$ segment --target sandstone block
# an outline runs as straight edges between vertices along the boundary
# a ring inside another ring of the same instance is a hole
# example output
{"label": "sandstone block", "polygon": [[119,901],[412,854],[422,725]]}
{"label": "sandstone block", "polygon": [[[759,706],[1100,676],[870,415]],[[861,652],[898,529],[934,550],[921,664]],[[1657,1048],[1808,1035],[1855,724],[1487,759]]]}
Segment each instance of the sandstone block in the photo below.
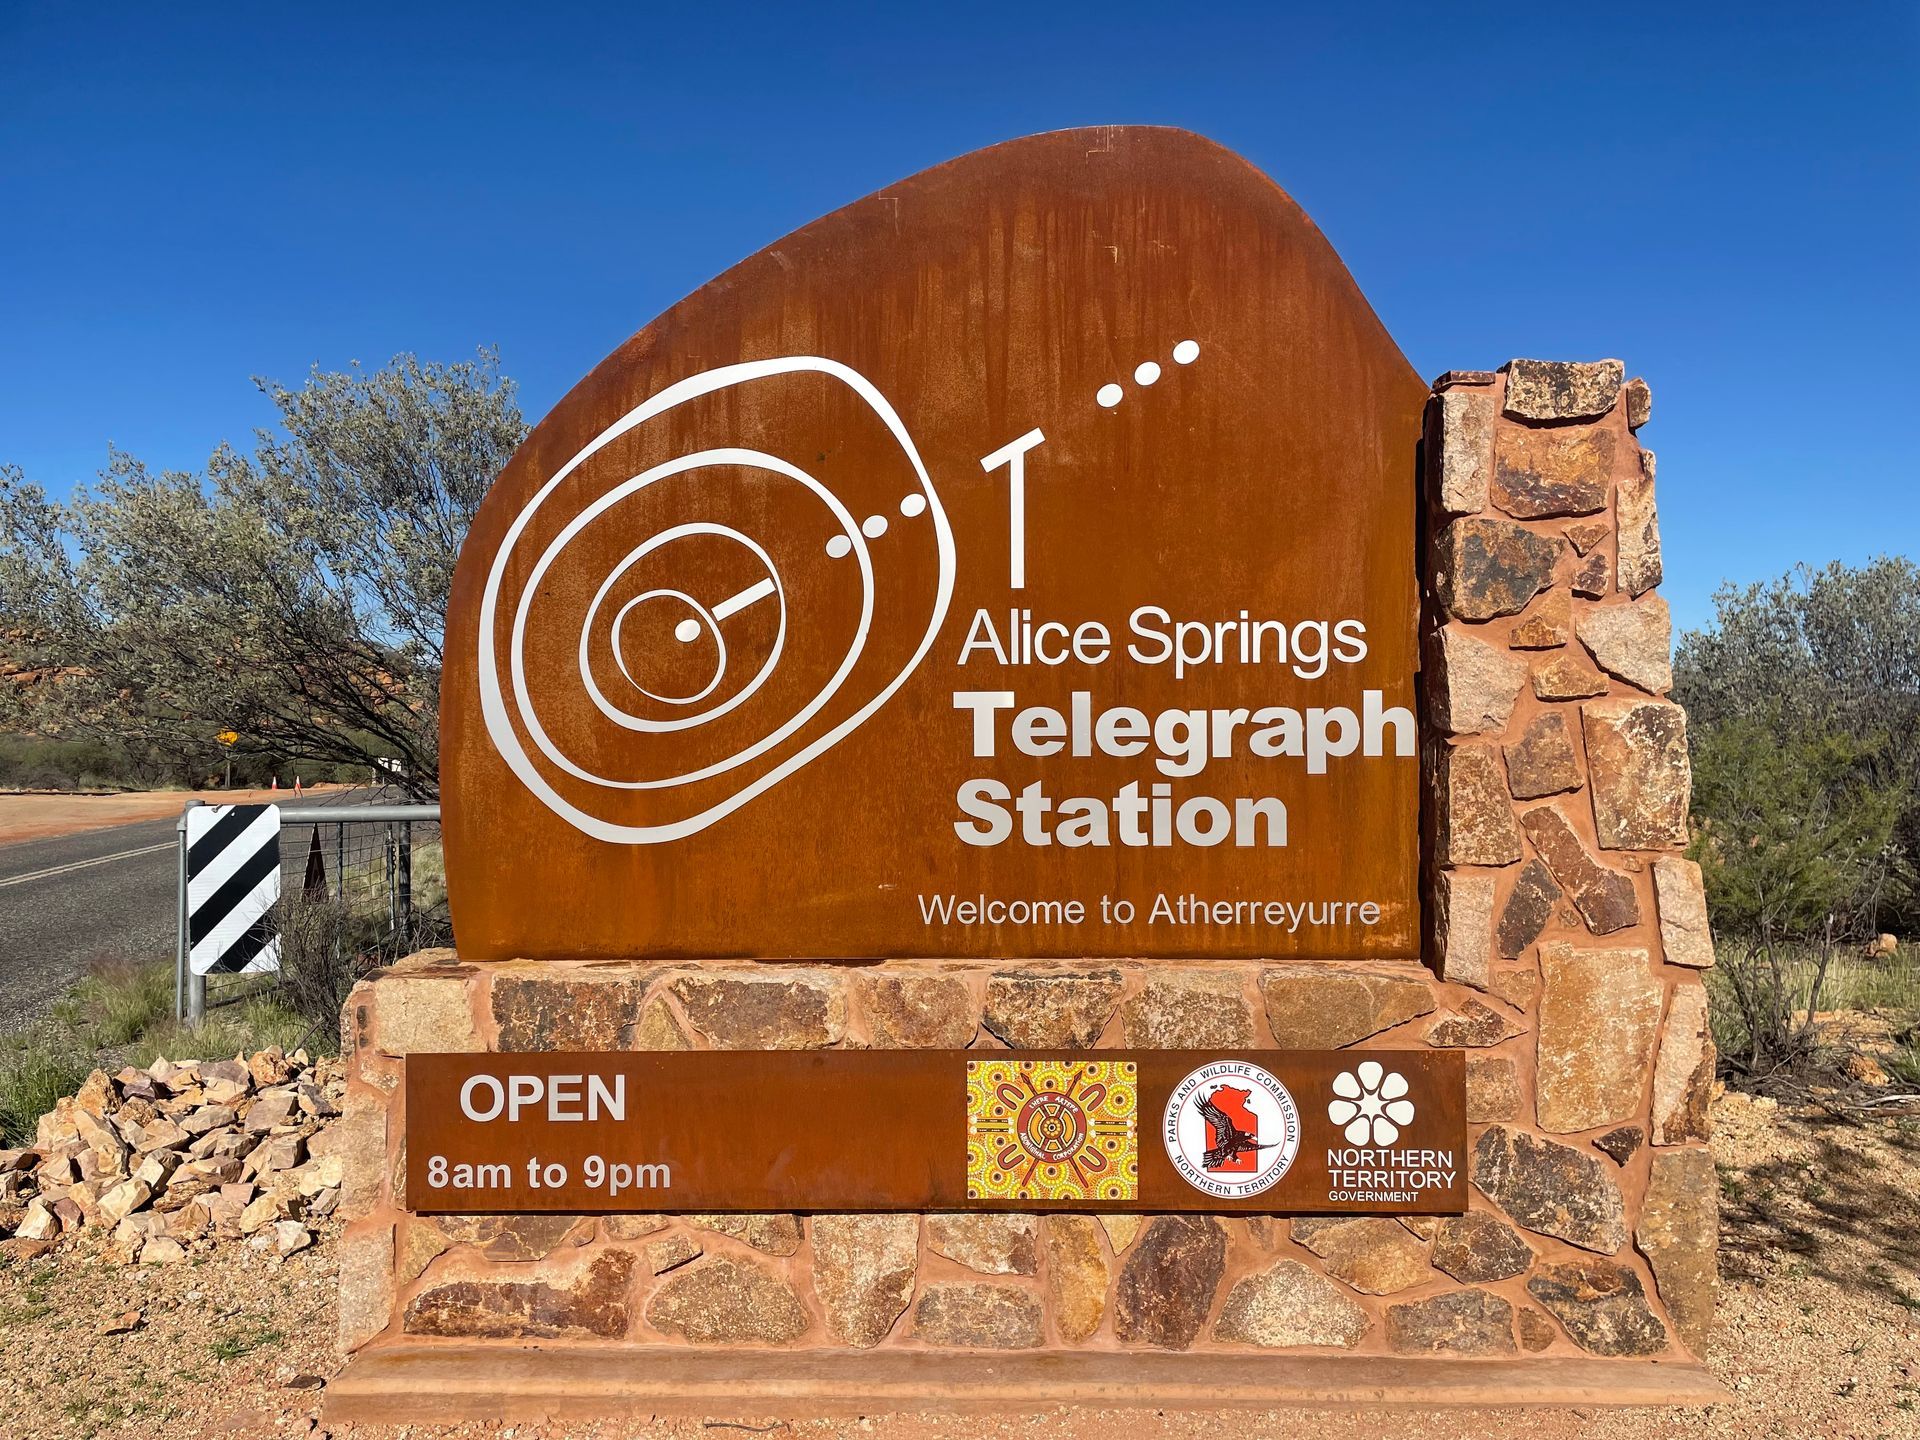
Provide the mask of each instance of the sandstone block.
{"label": "sandstone block", "polygon": [[1341,1048],[1432,1011],[1436,1005],[1428,981],[1414,974],[1380,972],[1348,967],[1298,964],[1270,966],[1261,972],[1260,991],[1267,1018],[1279,1048]]}
{"label": "sandstone block", "polygon": [[432,1220],[411,1215],[401,1224],[396,1249],[395,1267],[398,1280],[403,1285],[410,1284],[424,1273],[429,1264],[450,1249],[451,1242]]}
{"label": "sandstone block", "polygon": [[1447,982],[1463,984],[1484,990],[1490,983],[1493,936],[1493,912],[1496,880],[1492,876],[1453,871],[1439,872],[1435,904],[1435,923],[1441,958],[1441,978]]}
{"label": "sandstone block", "polygon": [[1558,1332],[1548,1316],[1530,1306],[1521,1306],[1518,1311],[1516,1326],[1522,1348],[1532,1354],[1547,1350],[1558,1337]]}
{"label": "sandstone block", "polygon": [[1493,468],[1494,432],[1497,408],[1492,394],[1467,390],[1454,390],[1441,393],[1437,401],[1439,416],[1439,453],[1437,497],[1441,510],[1451,515],[1470,514],[1487,508],[1489,483]]}
{"label": "sandstone block", "polygon": [[184,1263],[187,1258],[185,1248],[176,1240],[166,1235],[156,1235],[148,1238],[141,1248],[139,1260],[142,1265],[167,1265]]}
{"label": "sandstone block", "polygon": [[1084,1049],[1093,1047],[1118,1006],[1124,979],[1118,969],[1080,970],[1029,968],[994,973],[986,985],[984,1026],[1012,1048]]}
{"label": "sandstone block", "polygon": [[1562,941],[1541,946],[1543,988],[1537,1019],[1536,1114],[1542,1130],[1569,1133],[1625,1122],[1638,1111],[1651,1069],[1663,1000],[1663,987],[1651,974],[1645,949],[1579,949]]}
{"label": "sandstone block", "polygon": [[1617,583],[1622,591],[1636,598],[1660,584],[1663,574],[1661,543],[1654,497],[1655,456],[1652,451],[1642,450],[1634,473],[1619,483],[1616,500],[1619,534],[1617,565]]}
{"label": "sandstone block", "polygon": [[1635,377],[1626,382],[1625,388],[1627,418],[1630,429],[1637,430],[1651,418],[1651,394],[1649,385],[1643,378]]}
{"label": "sandstone block", "polygon": [[509,1215],[470,1215],[441,1217],[437,1223],[451,1243],[475,1245],[486,1259],[500,1264],[542,1260],[561,1248],[584,1243],[591,1235],[591,1222],[571,1214],[513,1214]]}
{"label": "sandstone block", "polygon": [[1591,702],[1581,707],[1599,845],[1609,849],[1681,848],[1687,844],[1691,777],[1683,710],[1665,702],[1618,699]]}
{"label": "sandstone block", "polygon": [[639,1239],[666,1229],[672,1222],[671,1217],[655,1214],[620,1214],[601,1217],[600,1232],[604,1239],[619,1241]]}
{"label": "sandstone block", "polygon": [[1165,1215],[1154,1218],[1126,1257],[1115,1292],[1115,1333],[1122,1343],[1151,1345],[1162,1349],[1183,1350],[1190,1346],[1203,1326],[1224,1273],[1227,1233],[1216,1218],[1196,1215]]}
{"label": "sandstone block", "polygon": [[645,1318],[656,1330],[683,1337],[696,1344],[788,1344],[805,1334],[811,1323],[799,1296],[784,1279],[760,1264],[725,1255],[709,1257],[668,1276],[646,1306]]}
{"label": "sandstone block", "polygon": [[1715,958],[1701,871],[1698,863],[1678,856],[1657,857],[1653,866],[1661,936],[1665,959],[1670,963],[1703,969],[1712,966]]}
{"label": "sandstone block", "polygon": [[1588,850],[1565,816],[1551,805],[1541,805],[1524,813],[1520,820],[1539,857],[1545,862],[1555,881],[1570,896],[1589,927],[1597,934],[1605,934],[1637,924],[1641,915],[1631,877],[1604,866]]}
{"label": "sandstone block", "polygon": [[1502,425],[1497,436],[1498,451],[1491,491],[1492,500],[1506,513],[1522,520],[1591,514],[1603,509],[1608,501],[1617,440],[1612,430],[1588,426],[1542,429]]}
{"label": "sandstone block", "polygon": [[1138,1215],[1119,1215],[1103,1214],[1098,1217],[1108,1237],[1109,1245],[1116,1256],[1122,1253],[1133,1243],[1143,1224],[1143,1217]]}
{"label": "sandstone block", "polygon": [[1580,641],[1603,671],[1651,693],[1664,694],[1674,684],[1671,663],[1671,622],[1669,608],[1660,597],[1654,596],[1629,603],[1585,608],[1574,625]]}
{"label": "sandstone block", "polygon": [[1612,410],[1623,384],[1624,366],[1618,359],[1589,362],[1558,362],[1514,358],[1506,367],[1507,383],[1503,407],[1505,414],[1516,419],[1539,421],[1594,419]]}
{"label": "sandstone block", "polygon": [[872,1043],[878,1048],[964,1048],[972,1041],[978,1024],[978,1008],[964,979],[947,975],[874,971],[862,973],[856,982],[872,1029]]}
{"label": "sandstone block", "polygon": [[1519,1115],[1522,1099],[1516,1064],[1510,1059],[1496,1056],[1468,1055],[1466,1062],[1466,1117],[1469,1123],[1512,1120]]}
{"label": "sandstone block", "polygon": [[348,1229],[338,1245],[339,1288],[337,1344],[341,1355],[351,1354],[383,1331],[394,1317],[394,1249],[392,1225],[369,1229]]}
{"label": "sandstone block", "polygon": [[1604,598],[1609,591],[1609,579],[1611,572],[1609,558],[1604,552],[1596,552],[1589,555],[1576,567],[1569,583],[1569,587],[1574,595],[1591,599]]}
{"label": "sandstone block", "polygon": [[830,971],[781,969],[763,971],[710,971],[676,976],[670,988],[691,1023],[719,1049],[790,1049],[821,1048],[838,1043],[845,1033],[846,1007],[843,982]]}
{"label": "sandstone block", "polygon": [[1579,788],[1582,776],[1563,712],[1549,711],[1531,721],[1518,741],[1505,747],[1509,787],[1514,798],[1535,799]]}
{"label": "sandstone block", "polygon": [[1092,1217],[1055,1214],[1046,1218],[1047,1292],[1056,1325],[1065,1341],[1074,1342],[1085,1340],[1099,1328],[1105,1309],[1110,1269],[1100,1242],[1100,1226]]}
{"label": "sandstone block", "polygon": [[1546,863],[1536,858],[1527,862],[1518,873],[1514,888],[1501,909],[1495,939],[1498,955],[1509,960],[1518,959],[1542,934],[1564,893]]}
{"label": "sandstone block", "polygon": [[1435,1048],[1483,1048],[1498,1044],[1521,1033],[1521,1029],[1496,1010],[1474,999],[1468,999],[1456,1013],[1444,1015],[1429,1028],[1424,1038],[1428,1045]]}
{"label": "sandstone block", "polygon": [[1439,755],[1438,858],[1443,865],[1505,866],[1521,859],[1521,840],[1495,747],[1486,744],[1468,743],[1443,748]]}
{"label": "sandstone block", "polygon": [[1559,701],[1585,698],[1605,694],[1608,688],[1607,681],[1598,673],[1568,654],[1561,654],[1534,668],[1531,675],[1532,688],[1537,698],[1546,701]]}
{"label": "sandstone block", "polygon": [[1442,1218],[1435,1232],[1432,1265],[1462,1283],[1479,1284],[1501,1280],[1524,1273],[1534,1260],[1533,1250],[1517,1231],[1485,1210],[1469,1210],[1465,1215]]}
{"label": "sandstone block", "polygon": [[1635,1242],[1652,1267],[1658,1293],[1684,1343],[1697,1354],[1702,1353],[1717,1305],[1718,1183],[1712,1153],[1705,1148],[1690,1148],[1654,1154],[1648,1190],[1635,1231]]}
{"label": "sandstone block", "polygon": [[1438,727],[1453,735],[1504,731],[1528,673],[1526,663],[1457,625],[1439,631],[1438,682],[1434,690]]}
{"label": "sandstone block", "polygon": [[1438,539],[1433,578],[1436,593],[1448,616],[1476,622],[1521,612],[1531,599],[1552,582],[1553,570],[1562,549],[1559,543],[1506,520],[1466,518],[1449,523]]}
{"label": "sandstone block", "polygon": [[1551,589],[1544,594],[1511,633],[1508,647],[1519,650],[1539,650],[1557,648],[1565,645],[1572,635],[1571,598],[1566,590]]}
{"label": "sandstone block", "polygon": [[1605,1255],[1617,1252],[1626,1241],[1623,1196],[1604,1162],[1587,1152],[1502,1125],[1492,1125],[1482,1134],[1473,1154],[1471,1182],[1509,1217],[1525,1228]]}
{"label": "sandstone block", "polygon": [[1675,984],[1654,1075],[1651,1126],[1653,1144],[1666,1146],[1712,1137],[1709,1111],[1717,1057],[1709,1021],[1706,991],[1702,984]]}
{"label": "sandstone block", "polygon": [[413,1053],[467,1053],[485,1049],[470,1010],[467,979],[459,976],[434,976],[391,970],[380,975],[373,984],[375,1033],[380,1051],[398,1057]]}
{"label": "sandstone block", "polygon": [[915,1281],[919,1222],[915,1215],[816,1215],[813,1225],[813,1285],[825,1312],[827,1327],[834,1340],[863,1349],[882,1341],[909,1304]]}
{"label": "sandstone block", "polygon": [[1139,1048],[1170,1049],[1245,1049],[1254,1043],[1253,1015],[1246,1001],[1240,972],[1170,971],[1150,977],[1122,1007],[1122,1022],[1126,1045]]}
{"label": "sandstone block", "polygon": [[1577,556],[1584,557],[1611,536],[1614,529],[1608,520],[1603,519],[1584,521],[1567,526],[1564,533],[1573,547]]}
{"label": "sandstone block", "polygon": [[1335,1218],[1295,1219],[1292,1224],[1292,1239],[1323,1259],[1328,1274],[1365,1294],[1387,1294],[1432,1280],[1424,1243],[1396,1220],[1384,1217]]}
{"label": "sandstone block", "polygon": [[1649,1356],[1664,1350],[1669,1342],[1665,1327],[1649,1306],[1640,1280],[1632,1270],[1601,1259],[1584,1259],[1544,1265],[1527,1281],[1528,1292],[1559,1320],[1569,1336],[1582,1348],[1602,1356]]}
{"label": "sandstone block", "polygon": [[1622,1125],[1594,1139],[1594,1145],[1618,1164],[1624,1166],[1645,1141],[1645,1132],[1640,1125]]}
{"label": "sandstone block", "polygon": [[1038,1268],[1038,1218],[1031,1215],[979,1212],[928,1215],[927,1220],[927,1243],[931,1250],[983,1274],[1034,1275]]}
{"label": "sandstone block", "polygon": [[632,1049],[643,1052],[679,1052],[693,1049],[691,1042],[664,996],[657,996],[643,1005],[634,1033]]}
{"label": "sandstone block", "polygon": [[915,1308],[914,1334],[928,1343],[946,1347],[977,1349],[1028,1349],[1042,1344],[1042,1313],[1039,1301],[1026,1290],[1003,1284],[973,1283],[940,1283],[926,1286]]}
{"label": "sandstone block", "polygon": [[145,1206],[152,1197],[152,1187],[146,1182],[137,1178],[124,1181],[105,1191],[100,1197],[99,1208],[107,1224],[117,1224]]}
{"label": "sandstone block", "polygon": [[1389,1348],[1396,1353],[1481,1357],[1516,1353],[1513,1331],[1514,1311],[1509,1301],[1484,1290],[1470,1289],[1450,1292],[1420,1300],[1389,1306],[1386,1315],[1386,1336]]}
{"label": "sandstone block", "polygon": [[715,1215],[686,1215],[687,1222],[699,1228],[733,1237],[755,1249],[774,1256],[789,1256],[797,1252],[802,1238],[801,1223],[797,1216],[786,1214],[733,1214]]}
{"label": "sandstone block", "polygon": [[1282,1260],[1266,1269],[1238,1280],[1229,1293],[1213,1334],[1223,1342],[1274,1348],[1321,1346],[1351,1348],[1363,1339],[1372,1323],[1365,1309],[1333,1281],[1296,1260]]}
{"label": "sandstone block", "polygon": [[506,974],[494,977],[490,992],[491,1011],[500,1031],[498,1049],[504,1052],[605,1051],[625,1049],[632,1036],[642,987],[633,978],[618,971],[583,971],[561,976]]}

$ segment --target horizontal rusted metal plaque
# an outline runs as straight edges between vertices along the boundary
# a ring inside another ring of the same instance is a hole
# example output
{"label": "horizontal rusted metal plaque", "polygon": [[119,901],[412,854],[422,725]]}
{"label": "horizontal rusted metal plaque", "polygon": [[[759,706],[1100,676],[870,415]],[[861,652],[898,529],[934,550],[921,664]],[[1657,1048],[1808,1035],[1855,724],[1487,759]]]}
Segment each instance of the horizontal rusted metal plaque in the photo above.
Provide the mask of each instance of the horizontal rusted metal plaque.
{"label": "horizontal rusted metal plaque", "polygon": [[407,1207],[419,1213],[1015,1210],[1402,1213],[1457,1213],[1466,1207],[1464,1060],[1457,1051],[1191,1051],[1003,1052],[909,1050],[852,1052],[730,1052],[412,1055],[406,1062]]}
{"label": "horizontal rusted metal plaque", "polygon": [[1232,955],[1366,958],[1416,955],[1415,458],[1426,392],[1320,233],[1275,184],[1232,153],[1183,131],[1120,127],[1045,135],[998,146],[915,176],[786,237],[676,305],[593,370],[536,428],[494,485],[462,550],[448,619],[441,748],[448,883],[457,941],[466,958]]}

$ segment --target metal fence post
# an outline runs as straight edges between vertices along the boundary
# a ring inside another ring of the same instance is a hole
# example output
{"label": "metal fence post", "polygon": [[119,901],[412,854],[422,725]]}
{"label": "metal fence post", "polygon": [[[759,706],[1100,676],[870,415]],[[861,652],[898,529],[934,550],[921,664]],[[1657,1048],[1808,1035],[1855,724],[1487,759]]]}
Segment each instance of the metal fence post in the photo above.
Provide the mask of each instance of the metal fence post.
{"label": "metal fence post", "polygon": [[413,826],[409,820],[399,826],[399,848],[397,854],[397,896],[402,950],[409,952],[412,948],[411,910],[412,906],[412,858]]}
{"label": "metal fence post", "polygon": [[176,1018],[191,1024],[202,1020],[205,1010],[205,978],[191,971],[188,904],[188,832],[187,811],[204,803],[197,799],[189,799],[177,823],[177,901]]}

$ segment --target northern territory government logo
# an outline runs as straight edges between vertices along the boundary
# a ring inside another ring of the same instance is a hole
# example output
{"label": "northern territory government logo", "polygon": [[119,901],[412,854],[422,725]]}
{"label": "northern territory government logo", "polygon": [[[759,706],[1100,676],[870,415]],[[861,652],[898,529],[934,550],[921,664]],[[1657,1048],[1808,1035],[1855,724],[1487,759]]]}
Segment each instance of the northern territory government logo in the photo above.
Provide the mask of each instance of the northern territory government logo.
{"label": "northern territory government logo", "polygon": [[1292,1095],[1273,1074],[1244,1061],[1215,1061],[1192,1072],[1173,1088],[1164,1113],[1163,1139],[1174,1168],[1188,1184],[1207,1194],[1229,1199],[1261,1194],[1278,1183],[1295,1161],[1301,1138],[1300,1113]]}

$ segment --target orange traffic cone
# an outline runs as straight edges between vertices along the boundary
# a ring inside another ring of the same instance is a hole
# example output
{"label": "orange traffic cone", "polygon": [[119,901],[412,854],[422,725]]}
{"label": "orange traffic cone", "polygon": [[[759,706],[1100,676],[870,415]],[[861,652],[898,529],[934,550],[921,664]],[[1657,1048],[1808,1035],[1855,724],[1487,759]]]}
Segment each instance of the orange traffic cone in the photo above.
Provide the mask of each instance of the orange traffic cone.
{"label": "orange traffic cone", "polygon": [[272,779],[270,788],[276,792],[279,788],[278,784],[277,773]]}

